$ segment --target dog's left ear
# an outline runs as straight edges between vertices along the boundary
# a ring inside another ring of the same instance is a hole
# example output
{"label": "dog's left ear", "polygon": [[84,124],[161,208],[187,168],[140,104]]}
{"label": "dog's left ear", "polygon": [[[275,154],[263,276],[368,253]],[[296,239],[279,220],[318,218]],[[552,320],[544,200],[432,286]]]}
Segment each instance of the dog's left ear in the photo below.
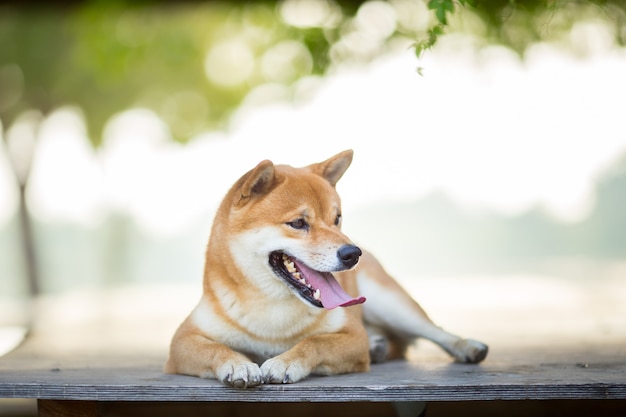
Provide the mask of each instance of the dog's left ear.
{"label": "dog's left ear", "polygon": [[242,205],[249,201],[251,197],[267,193],[272,187],[274,183],[275,173],[275,168],[273,163],[267,159],[258,164],[255,168],[250,171],[242,178],[243,182],[239,189],[239,198],[237,201],[237,205]]}
{"label": "dog's left ear", "polygon": [[353,150],[346,150],[322,162],[310,165],[310,169],[315,173],[323,177],[334,187],[339,180],[351,164],[353,157]]}

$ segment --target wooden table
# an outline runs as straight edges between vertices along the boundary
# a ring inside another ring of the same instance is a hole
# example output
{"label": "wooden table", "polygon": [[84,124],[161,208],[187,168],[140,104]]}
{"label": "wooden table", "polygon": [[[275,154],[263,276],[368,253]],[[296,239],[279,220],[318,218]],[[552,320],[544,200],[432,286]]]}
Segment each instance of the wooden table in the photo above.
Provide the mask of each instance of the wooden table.
{"label": "wooden table", "polygon": [[[560,328],[540,308],[524,313],[527,319],[539,320],[534,327],[510,310],[493,312],[474,310],[452,324],[459,329],[471,321],[471,334],[489,343],[491,350],[488,359],[479,366],[451,363],[445,354],[428,342],[421,342],[411,353],[409,361],[396,361],[373,366],[371,373],[309,378],[292,385],[266,385],[245,391],[228,388],[215,381],[161,373],[168,337],[180,317],[177,312],[167,325],[159,319],[148,321],[142,313],[120,327],[126,306],[120,300],[135,298],[125,290],[99,304],[121,316],[106,319],[96,314],[83,321],[62,324],[50,313],[41,318],[31,337],[18,349],[0,360],[0,398],[37,399],[39,416],[136,416],[195,415],[201,412],[219,415],[240,415],[252,413],[256,416],[283,414],[339,416],[358,414],[362,417],[378,415],[417,415],[421,403],[428,402],[428,416],[465,414],[496,415],[506,413],[509,417],[519,415],[626,415],[626,313],[626,306],[619,295],[615,306],[604,303],[595,311],[565,309],[565,315],[559,314]],[[38,307],[42,311],[52,311],[50,306],[71,305],[71,300],[46,300]],[[506,321],[500,332],[494,332],[494,321]],[[153,335],[156,327],[165,335],[162,340]],[[508,321],[517,316],[519,327]],[[81,297],[81,303],[95,306]]]}

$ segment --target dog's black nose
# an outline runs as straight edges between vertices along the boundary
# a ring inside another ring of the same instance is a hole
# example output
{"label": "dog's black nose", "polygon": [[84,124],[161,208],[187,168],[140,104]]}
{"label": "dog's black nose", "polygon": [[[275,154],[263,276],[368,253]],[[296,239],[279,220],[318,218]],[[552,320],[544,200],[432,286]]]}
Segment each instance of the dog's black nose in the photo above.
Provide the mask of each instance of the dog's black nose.
{"label": "dog's black nose", "polygon": [[359,258],[362,254],[362,252],[357,246],[353,245],[345,245],[338,249],[337,256],[345,267],[350,268],[354,266],[358,262]]}

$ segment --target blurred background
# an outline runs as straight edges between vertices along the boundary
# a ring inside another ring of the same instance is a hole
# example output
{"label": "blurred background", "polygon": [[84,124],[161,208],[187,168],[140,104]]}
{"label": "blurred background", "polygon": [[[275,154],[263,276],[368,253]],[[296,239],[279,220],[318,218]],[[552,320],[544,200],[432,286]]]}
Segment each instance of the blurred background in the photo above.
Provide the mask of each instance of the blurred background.
{"label": "blurred background", "polygon": [[[263,159],[300,166],[319,161],[349,147],[355,150],[355,162],[338,185],[344,206],[345,231],[359,244],[377,254],[385,266],[428,308],[444,317],[450,306],[469,308],[478,300],[485,311],[518,304],[521,310],[531,306],[564,313],[626,295],[626,48],[626,5],[620,1],[487,1],[409,0],[369,1],[297,0],[246,2],[68,0],[47,2],[0,2],[0,328],[0,354],[22,338],[32,318],[32,300],[66,297],[68,310],[57,317],[70,321],[89,316],[95,304],[120,317],[144,304],[147,311],[164,315],[188,311],[199,295],[205,248],[214,210],[232,182]],[[94,295],[121,288],[126,290],[98,304]],[[173,288],[188,288],[176,299]],[[160,295],[146,298],[144,287]]]}

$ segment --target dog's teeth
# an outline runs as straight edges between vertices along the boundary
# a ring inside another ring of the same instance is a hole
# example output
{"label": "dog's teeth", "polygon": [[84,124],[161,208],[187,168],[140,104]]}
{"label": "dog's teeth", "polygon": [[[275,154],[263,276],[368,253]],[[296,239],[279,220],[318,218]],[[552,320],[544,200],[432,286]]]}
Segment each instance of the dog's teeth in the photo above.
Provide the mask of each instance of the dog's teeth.
{"label": "dog's teeth", "polygon": [[287,262],[285,262],[285,268],[286,266],[288,272],[293,273],[297,271],[293,262],[289,261]]}
{"label": "dog's teeth", "polygon": [[316,300],[320,300],[321,296],[321,294],[320,289],[316,289],[313,295],[313,298]]}
{"label": "dog's teeth", "polygon": [[284,265],[287,271],[291,274],[293,278],[301,284],[306,286],[310,289],[312,289],[311,285],[310,285],[297,269],[294,262],[285,254],[283,254],[282,257]]}

